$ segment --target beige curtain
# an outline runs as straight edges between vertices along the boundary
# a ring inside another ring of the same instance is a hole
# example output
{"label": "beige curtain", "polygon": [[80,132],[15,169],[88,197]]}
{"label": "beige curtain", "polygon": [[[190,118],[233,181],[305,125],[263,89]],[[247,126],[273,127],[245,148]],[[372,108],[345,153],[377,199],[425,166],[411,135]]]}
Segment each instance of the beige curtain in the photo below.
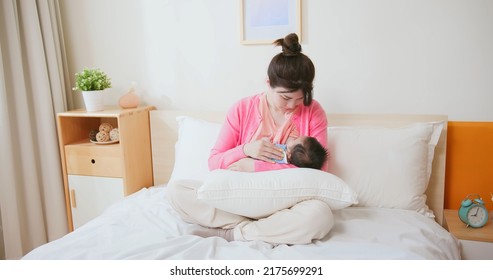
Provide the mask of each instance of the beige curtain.
{"label": "beige curtain", "polygon": [[3,230],[3,243],[6,259],[18,259],[36,247],[67,234],[67,227],[62,180],[56,129],[56,113],[66,110],[66,95],[67,87],[64,82],[65,73],[63,41],[57,0],[0,0],[0,165],[0,203],[1,223],[0,230]]}

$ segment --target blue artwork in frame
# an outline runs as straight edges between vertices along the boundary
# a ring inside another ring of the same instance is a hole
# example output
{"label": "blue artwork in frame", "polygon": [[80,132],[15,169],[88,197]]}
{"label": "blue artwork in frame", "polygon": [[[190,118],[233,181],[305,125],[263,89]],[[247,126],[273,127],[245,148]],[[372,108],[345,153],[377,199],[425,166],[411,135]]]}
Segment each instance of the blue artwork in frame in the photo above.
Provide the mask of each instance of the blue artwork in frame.
{"label": "blue artwork in frame", "polygon": [[283,37],[290,33],[296,33],[301,39],[301,0],[241,0],[241,42],[244,44],[270,44],[275,40]]}

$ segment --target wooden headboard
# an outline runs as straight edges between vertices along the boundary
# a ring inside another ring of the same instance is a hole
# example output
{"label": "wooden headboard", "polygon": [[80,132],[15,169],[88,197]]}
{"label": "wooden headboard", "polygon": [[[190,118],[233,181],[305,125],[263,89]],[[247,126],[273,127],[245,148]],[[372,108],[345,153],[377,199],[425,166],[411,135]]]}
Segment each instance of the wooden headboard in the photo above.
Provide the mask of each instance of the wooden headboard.
{"label": "wooden headboard", "polygon": [[[447,124],[448,116],[438,115],[406,115],[354,114],[327,114],[329,126],[361,125],[391,127],[398,127],[417,122],[444,121],[445,123],[441,136],[435,151],[432,173],[429,185],[426,193],[427,197],[427,204],[436,216],[436,221],[442,225],[443,217],[445,174],[446,150]],[[225,112],[200,111],[162,110],[155,110],[150,112],[151,130],[152,159],[153,163],[154,184],[158,185],[167,183],[173,170],[174,160],[175,155],[174,150],[178,135],[178,129],[176,119],[177,116],[184,115],[201,119],[212,122],[222,123],[225,116]]]}

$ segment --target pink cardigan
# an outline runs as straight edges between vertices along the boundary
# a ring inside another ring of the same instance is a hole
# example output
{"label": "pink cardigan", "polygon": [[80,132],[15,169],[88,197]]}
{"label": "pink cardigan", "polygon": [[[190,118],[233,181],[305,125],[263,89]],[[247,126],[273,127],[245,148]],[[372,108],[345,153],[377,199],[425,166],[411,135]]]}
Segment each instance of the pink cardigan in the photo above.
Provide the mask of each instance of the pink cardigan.
{"label": "pink cardigan", "polygon": [[[208,161],[210,170],[219,169],[227,169],[229,165],[243,158],[247,157],[243,152],[243,145],[249,142],[259,126],[261,120],[261,116],[259,110],[260,93],[240,100],[228,111],[226,118],[221,130],[217,141],[212,150]],[[313,100],[310,106],[302,106],[293,117],[293,121],[297,128],[300,134],[315,137],[325,147],[327,147],[327,120],[325,111],[317,101]],[[288,164],[279,164],[256,160],[255,163],[255,171],[264,171],[295,167],[294,165]],[[327,162],[321,170],[327,171]]]}

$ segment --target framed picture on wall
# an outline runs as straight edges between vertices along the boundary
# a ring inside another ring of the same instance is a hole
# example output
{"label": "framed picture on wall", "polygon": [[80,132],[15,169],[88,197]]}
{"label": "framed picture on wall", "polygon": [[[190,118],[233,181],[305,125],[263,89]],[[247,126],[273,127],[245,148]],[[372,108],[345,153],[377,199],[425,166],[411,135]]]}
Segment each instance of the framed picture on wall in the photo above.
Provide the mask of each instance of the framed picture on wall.
{"label": "framed picture on wall", "polygon": [[240,0],[241,12],[241,44],[271,44],[277,39],[285,37],[288,33],[296,33],[301,41],[301,0]]}

